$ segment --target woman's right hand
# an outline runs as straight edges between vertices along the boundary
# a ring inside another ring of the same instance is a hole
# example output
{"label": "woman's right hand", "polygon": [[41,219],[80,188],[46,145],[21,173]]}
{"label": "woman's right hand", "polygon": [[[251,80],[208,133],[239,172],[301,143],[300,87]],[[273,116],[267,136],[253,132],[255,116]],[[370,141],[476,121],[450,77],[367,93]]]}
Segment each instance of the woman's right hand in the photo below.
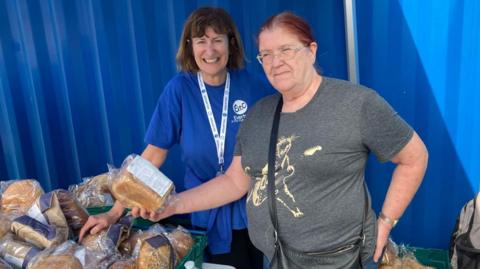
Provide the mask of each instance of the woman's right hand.
{"label": "woman's right hand", "polygon": [[107,212],[107,213],[96,215],[90,216],[87,221],[81,229],[79,235],[79,242],[81,242],[85,236],[89,233],[90,234],[95,234],[115,223],[118,219],[117,217],[113,216]]}
{"label": "woman's right hand", "polygon": [[96,215],[90,216],[87,221],[83,226],[80,231],[79,236],[79,242],[81,242],[88,232],[91,234],[95,234],[108,227],[112,224],[116,223],[123,213],[124,209],[120,202],[116,201],[112,208],[107,213]]}

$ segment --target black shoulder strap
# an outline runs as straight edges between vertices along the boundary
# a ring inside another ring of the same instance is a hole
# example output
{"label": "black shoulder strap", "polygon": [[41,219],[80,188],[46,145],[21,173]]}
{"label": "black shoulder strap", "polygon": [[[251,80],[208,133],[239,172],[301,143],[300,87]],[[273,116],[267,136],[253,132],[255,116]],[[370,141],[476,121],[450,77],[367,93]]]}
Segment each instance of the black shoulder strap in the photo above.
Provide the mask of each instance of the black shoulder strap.
{"label": "black shoulder strap", "polygon": [[276,148],[278,137],[279,122],[280,118],[281,111],[283,104],[283,99],[280,95],[280,98],[276,107],[272,126],[270,139],[268,155],[268,194],[270,215],[272,223],[274,228],[275,238],[275,245],[278,240],[278,222],[275,197],[275,166],[276,152]]}
{"label": "black shoulder strap", "polygon": [[[283,100],[281,95],[275,110],[271,132],[269,145],[268,158],[268,187],[269,209],[272,224],[274,228],[275,244],[277,244],[279,237],[279,232],[277,212],[276,206],[275,189],[275,168],[276,152],[276,148],[278,137],[279,122],[280,118],[281,111],[283,104]],[[369,202],[366,184],[364,182],[364,193],[365,199],[364,208],[364,212],[360,236],[363,241],[365,240],[364,235],[364,227],[368,213],[369,206]]]}

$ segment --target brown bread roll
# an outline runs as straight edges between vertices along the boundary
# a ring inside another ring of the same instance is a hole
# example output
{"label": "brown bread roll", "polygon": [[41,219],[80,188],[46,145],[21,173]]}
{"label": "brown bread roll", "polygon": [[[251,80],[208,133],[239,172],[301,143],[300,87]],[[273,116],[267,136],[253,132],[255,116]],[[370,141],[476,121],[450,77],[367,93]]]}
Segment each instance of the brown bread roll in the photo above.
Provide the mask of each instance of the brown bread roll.
{"label": "brown bread roll", "polygon": [[28,210],[32,205],[44,192],[40,185],[36,180],[30,179],[22,180],[10,182],[1,195],[0,205],[1,211],[7,214],[14,214],[18,216],[26,214]]}

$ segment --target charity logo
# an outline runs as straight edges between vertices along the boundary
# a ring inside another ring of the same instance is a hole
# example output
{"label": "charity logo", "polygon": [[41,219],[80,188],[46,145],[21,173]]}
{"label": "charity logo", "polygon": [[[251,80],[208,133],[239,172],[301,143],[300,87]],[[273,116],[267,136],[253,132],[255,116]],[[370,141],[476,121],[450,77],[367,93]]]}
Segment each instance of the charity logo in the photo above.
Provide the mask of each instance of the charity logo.
{"label": "charity logo", "polygon": [[247,103],[245,101],[241,100],[236,100],[233,104],[233,110],[237,115],[241,115],[245,113],[247,111],[248,107]]}

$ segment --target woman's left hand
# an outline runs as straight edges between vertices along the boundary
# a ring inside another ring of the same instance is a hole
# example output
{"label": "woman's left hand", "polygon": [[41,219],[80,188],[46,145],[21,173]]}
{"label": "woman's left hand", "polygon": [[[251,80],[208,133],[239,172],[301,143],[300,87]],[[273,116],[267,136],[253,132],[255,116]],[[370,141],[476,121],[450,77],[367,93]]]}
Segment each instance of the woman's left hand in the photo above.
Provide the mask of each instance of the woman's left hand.
{"label": "woman's left hand", "polygon": [[377,219],[378,231],[376,245],[376,247],[373,258],[376,263],[380,262],[382,262],[378,260],[381,258],[382,253],[386,246],[388,242],[389,235],[392,228],[392,226],[384,222],[379,219],[378,221]]}

